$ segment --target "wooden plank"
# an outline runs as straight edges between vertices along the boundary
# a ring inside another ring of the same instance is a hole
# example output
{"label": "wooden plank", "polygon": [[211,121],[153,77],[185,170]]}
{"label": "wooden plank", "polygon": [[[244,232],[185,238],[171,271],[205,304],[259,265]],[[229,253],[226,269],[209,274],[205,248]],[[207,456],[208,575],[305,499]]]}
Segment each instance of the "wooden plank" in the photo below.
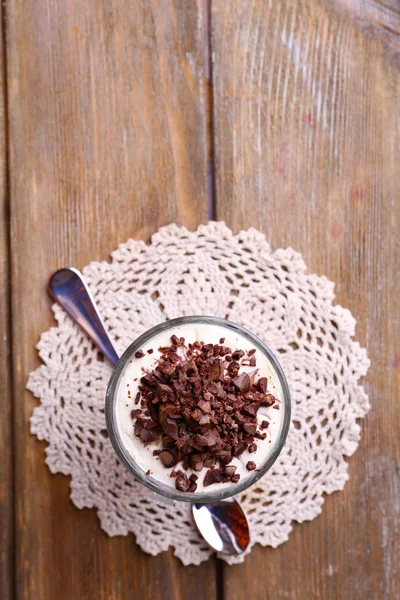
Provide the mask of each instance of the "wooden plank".
{"label": "wooden plank", "polygon": [[[1,27],[0,36],[0,184],[0,378],[2,393],[0,405],[0,527],[1,534],[0,541],[0,597],[5,599],[12,598],[13,592],[13,491],[12,466],[12,407],[10,374],[11,362],[10,311],[9,238],[9,226],[7,178],[7,159],[5,77],[6,63],[4,53],[4,44],[3,31]],[[3,23],[4,13],[3,5],[0,5],[0,22]]]}
{"label": "wooden plank", "polygon": [[264,231],[274,248],[290,245],[302,253],[310,271],[324,274],[337,283],[337,301],[350,309],[358,321],[357,338],[367,346],[372,363],[365,385],[373,408],[362,426],[362,438],[358,451],[349,461],[350,480],[343,492],[328,497],[321,516],[313,522],[295,526],[288,542],[275,550],[256,548],[243,565],[224,569],[224,589],[227,600],[249,598],[302,600],[306,598],[387,599],[400,596],[399,565],[400,551],[398,468],[400,457],[399,431],[400,421],[400,358],[399,283],[400,173],[397,156],[400,140],[400,73],[378,42],[365,38],[355,25],[322,2],[255,0],[243,4],[213,0],[213,70],[216,152],[216,192],[217,216],[236,230],[254,226]]}
{"label": "wooden plank", "polygon": [[110,539],[102,532],[93,510],[78,511],[69,500],[68,479],[60,475],[51,476],[44,462],[44,446],[29,434],[28,420],[37,401],[25,389],[27,374],[39,364],[35,344],[52,322],[46,287],[50,274],[59,267],[71,264],[80,268],[91,260],[107,259],[110,251],[129,237],[146,239],[161,225],[174,221],[192,228],[207,218],[206,121],[202,97],[203,57],[203,23],[200,3],[113,0],[90,3],[74,0],[63,2],[18,0],[7,6],[8,81],[10,104],[13,312],[14,379],[16,456],[16,576],[17,598],[61,599],[118,598],[211,598],[215,596],[215,561],[210,561],[197,568],[184,569],[170,552],[153,559],[143,554],[134,544],[133,537]]}

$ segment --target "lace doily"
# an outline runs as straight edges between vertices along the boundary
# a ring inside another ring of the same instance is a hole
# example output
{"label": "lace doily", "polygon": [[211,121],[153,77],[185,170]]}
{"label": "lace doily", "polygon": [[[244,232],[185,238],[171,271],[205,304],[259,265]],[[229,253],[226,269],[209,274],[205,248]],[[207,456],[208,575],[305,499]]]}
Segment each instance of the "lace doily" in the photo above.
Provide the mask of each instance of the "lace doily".
{"label": "lace doily", "polygon": [[[201,314],[223,317],[241,324],[254,332],[276,353],[287,376],[292,398],[292,423],[285,448],[273,467],[261,481],[240,496],[251,522],[252,542],[275,547],[287,540],[294,521],[300,522],[315,518],[321,511],[325,493],[341,490],[348,478],[346,458],[356,450],[360,436],[359,419],[365,416],[369,408],[368,398],[357,380],[367,372],[369,361],[365,350],[354,340],[355,320],[347,309],[333,305],[334,285],[324,277],[307,273],[302,257],[291,248],[272,251],[264,236],[253,228],[235,235],[222,223],[212,222],[194,232],[172,225],[162,228],[152,237],[151,244],[130,240],[112,253],[112,262],[93,262],[84,268],[83,272],[120,353],[139,335],[159,322],[178,316]],[[153,503],[150,490],[131,478],[116,458],[105,428],[104,399],[111,368],[89,340],[57,304],[53,308],[58,325],[43,334],[37,348],[44,364],[30,375],[27,387],[41,400],[31,419],[31,432],[47,442],[46,461],[52,473],[60,472],[71,477],[71,499],[78,508],[96,508],[102,528],[110,535],[135,534],[137,543],[148,553],[156,554],[172,546],[183,564],[198,564],[209,556],[211,551],[199,535],[193,523],[189,503],[163,507]],[[244,560],[240,559],[224,559],[232,562]]]}

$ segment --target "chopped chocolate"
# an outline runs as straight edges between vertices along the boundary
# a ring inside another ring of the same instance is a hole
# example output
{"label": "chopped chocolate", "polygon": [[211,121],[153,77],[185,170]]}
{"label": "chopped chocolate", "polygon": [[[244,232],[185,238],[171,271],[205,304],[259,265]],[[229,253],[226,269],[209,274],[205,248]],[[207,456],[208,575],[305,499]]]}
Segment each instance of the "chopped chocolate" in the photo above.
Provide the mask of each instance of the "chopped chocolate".
{"label": "chopped chocolate", "polygon": [[236,377],[233,381],[234,386],[240,390],[244,394],[250,391],[250,378],[248,374],[247,373],[243,373]]}
{"label": "chopped chocolate", "polygon": [[149,474],[150,476],[151,472],[150,469],[145,473],[147,477]]}
{"label": "chopped chocolate", "polygon": [[166,404],[162,404],[159,408],[159,420],[163,433],[164,433],[175,440],[178,438],[179,430],[177,420],[178,419],[174,418],[179,416],[179,408],[173,405]]}
{"label": "chopped chocolate", "polygon": [[228,479],[225,475],[223,468],[219,469],[217,468],[212,470],[208,470],[204,478],[203,484],[206,487],[215,483],[219,483],[227,481]]}
{"label": "chopped chocolate", "polygon": [[239,457],[247,448],[247,444],[244,442],[239,442],[238,444],[233,447],[233,452],[235,457]]}
{"label": "chopped chocolate", "polygon": [[244,431],[249,435],[250,435],[254,436],[257,430],[257,425],[253,423],[244,423],[243,426]]}
{"label": "chopped chocolate", "polygon": [[131,410],[131,417],[132,419],[136,418],[142,414],[142,410],[140,409],[133,409],[135,410]]}
{"label": "chopped chocolate", "polygon": [[270,421],[263,420],[261,423],[261,429],[266,429],[268,428],[270,423],[268,422]]}
{"label": "chopped chocolate", "polygon": [[153,402],[152,399],[149,398],[147,402],[147,408],[149,412],[152,419],[157,422],[159,419],[159,414],[158,410],[156,406]]}
{"label": "chopped chocolate", "polygon": [[175,443],[175,440],[164,433],[163,433],[161,437],[164,448],[170,448],[174,447]]}
{"label": "chopped chocolate", "polygon": [[235,378],[240,368],[240,364],[238,362],[234,361],[230,362],[227,368],[228,373],[232,375]]}
{"label": "chopped chocolate", "polygon": [[276,399],[275,398],[272,394],[269,393],[264,396],[264,397],[261,401],[261,405],[264,406],[268,406],[266,407],[272,406],[275,402]]}
{"label": "chopped chocolate", "polygon": [[192,454],[190,457],[190,464],[193,470],[199,472],[203,469],[204,465],[205,456],[203,452],[198,454]]}
{"label": "chopped chocolate", "polygon": [[151,354],[155,351],[152,349],[148,349],[147,352],[149,354]]}
{"label": "chopped chocolate", "polygon": [[249,445],[248,448],[249,453],[253,453],[256,452],[257,448],[257,445],[254,443],[253,443]]}
{"label": "chopped chocolate", "polygon": [[226,476],[230,479],[234,475],[237,468],[235,465],[228,465],[230,466],[226,466],[224,470]]}
{"label": "chopped chocolate", "polygon": [[177,476],[175,480],[175,486],[177,490],[182,492],[186,492],[189,490],[190,484],[188,477],[183,473],[178,475]]}
{"label": "chopped chocolate", "polygon": [[246,465],[247,470],[252,471],[250,470],[255,470],[256,468],[256,463],[253,461],[248,461]]}
{"label": "chopped chocolate", "polygon": [[240,479],[240,474],[234,474],[231,478],[231,482],[233,483],[237,483]]}
{"label": "chopped chocolate", "polygon": [[136,351],[134,355],[135,357],[135,358],[139,359],[145,356],[145,353],[141,350],[137,350],[139,351]]}
{"label": "chopped chocolate", "polygon": [[213,430],[208,430],[201,434],[197,434],[194,436],[194,440],[197,446],[203,447],[207,446],[211,448],[215,448],[221,444],[221,439],[217,431]]}
{"label": "chopped chocolate", "polygon": [[191,493],[195,492],[197,488],[197,483],[192,481],[190,481],[188,491]]}
{"label": "chopped chocolate", "polygon": [[208,379],[211,381],[216,381],[220,378],[221,374],[221,362],[219,359],[215,359],[212,365],[208,375]]}
{"label": "chopped chocolate", "polygon": [[[201,399],[198,403],[198,407],[205,413],[210,413],[211,411],[211,406],[210,402],[204,399]],[[211,395],[208,391],[208,393],[211,398]]]}
{"label": "chopped chocolate", "polygon": [[200,421],[203,415],[202,411],[200,409],[196,408],[191,414],[191,418],[198,422]]}
{"label": "chopped chocolate", "polygon": [[251,349],[247,352],[248,356],[251,356],[255,354],[256,353],[256,349],[252,348],[254,349]]}
{"label": "chopped chocolate", "polygon": [[249,415],[254,416],[256,416],[259,408],[260,406],[260,402],[254,402],[244,406],[243,410]]}
{"label": "chopped chocolate", "polygon": [[151,429],[142,429],[142,430],[139,435],[140,439],[146,444],[156,440],[159,438],[159,432]]}
{"label": "chopped chocolate", "polygon": [[250,358],[249,365],[252,366],[256,366],[256,364],[257,364],[255,355],[252,355]]}
{"label": "chopped chocolate", "polygon": [[177,448],[172,448],[168,449],[164,449],[160,452],[159,457],[164,466],[168,468],[175,466],[179,461],[182,457],[181,453],[179,452]]}
{"label": "chopped chocolate", "polygon": [[220,338],[219,342],[220,344],[224,344],[225,340],[225,338]]}
{"label": "chopped chocolate", "polygon": [[232,359],[235,361],[237,361],[246,354],[245,353],[243,350],[236,350],[236,351],[232,353]]}
{"label": "chopped chocolate", "polygon": [[203,415],[200,420],[199,423],[199,425],[205,425],[210,423],[211,421],[211,416],[209,415]]}
{"label": "chopped chocolate", "polygon": [[264,393],[266,392],[268,383],[268,379],[265,377],[263,377],[258,380],[258,387],[261,392]]}
{"label": "chopped chocolate", "polygon": [[228,464],[230,461],[232,457],[232,455],[230,451],[226,450],[220,450],[216,455],[220,462],[224,464]]}

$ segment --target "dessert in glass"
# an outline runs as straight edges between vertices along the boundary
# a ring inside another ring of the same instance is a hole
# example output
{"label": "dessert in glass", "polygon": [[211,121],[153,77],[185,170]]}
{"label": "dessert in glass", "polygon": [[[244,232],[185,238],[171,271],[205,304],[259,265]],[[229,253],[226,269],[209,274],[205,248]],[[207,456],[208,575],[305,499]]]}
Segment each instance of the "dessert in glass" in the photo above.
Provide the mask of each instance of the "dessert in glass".
{"label": "dessert in glass", "polygon": [[117,456],[130,473],[155,492],[174,500],[197,502],[220,500],[237,494],[255,483],[270,469],[284,445],[290,422],[290,395],[285,376],[276,358],[262,341],[240,325],[216,317],[192,316],[167,321],[149,330],[132,343],[120,359],[111,377],[106,396],[106,416],[108,432]]}

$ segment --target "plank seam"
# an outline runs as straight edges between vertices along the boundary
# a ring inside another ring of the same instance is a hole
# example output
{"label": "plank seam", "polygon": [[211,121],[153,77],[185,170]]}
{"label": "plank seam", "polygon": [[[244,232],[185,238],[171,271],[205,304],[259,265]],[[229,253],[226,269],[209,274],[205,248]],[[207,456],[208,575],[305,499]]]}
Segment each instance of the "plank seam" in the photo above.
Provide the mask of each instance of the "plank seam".
{"label": "plank seam", "polygon": [[215,176],[214,151],[214,114],[213,91],[213,80],[212,47],[211,39],[212,31],[212,8],[211,6],[212,0],[204,0],[204,46],[205,82],[205,96],[206,116],[207,138],[207,172],[208,194],[208,220],[215,220],[216,216],[216,199]]}
{"label": "plank seam", "polygon": [[11,202],[10,179],[10,150],[9,127],[8,72],[7,42],[6,5],[4,2],[1,7],[1,20],[3,63],[2,77],[3,91],[4,112],[2,125],[4,129],[4,178],[5,200],[5,218],[7,226],[6,247],[7,245],[7,279],[8,283],[7,290],[8,318],[7,328],[8,346],[9,350],[8,359],[8,368],[10,387],[10,398],[11,402],[10,411],[11,468],[11,519],[12,523],[11,534],[11,545],[12,551],[10,575],[10,585],[11,597],[16,597],[16,576],[17,576],[15,555],[16,527],[15,503],[16,499],[15,486],[15,445],[14,414],[13,355],[12,316],[12,280],[11,257],[12,236],[11,235]]}

